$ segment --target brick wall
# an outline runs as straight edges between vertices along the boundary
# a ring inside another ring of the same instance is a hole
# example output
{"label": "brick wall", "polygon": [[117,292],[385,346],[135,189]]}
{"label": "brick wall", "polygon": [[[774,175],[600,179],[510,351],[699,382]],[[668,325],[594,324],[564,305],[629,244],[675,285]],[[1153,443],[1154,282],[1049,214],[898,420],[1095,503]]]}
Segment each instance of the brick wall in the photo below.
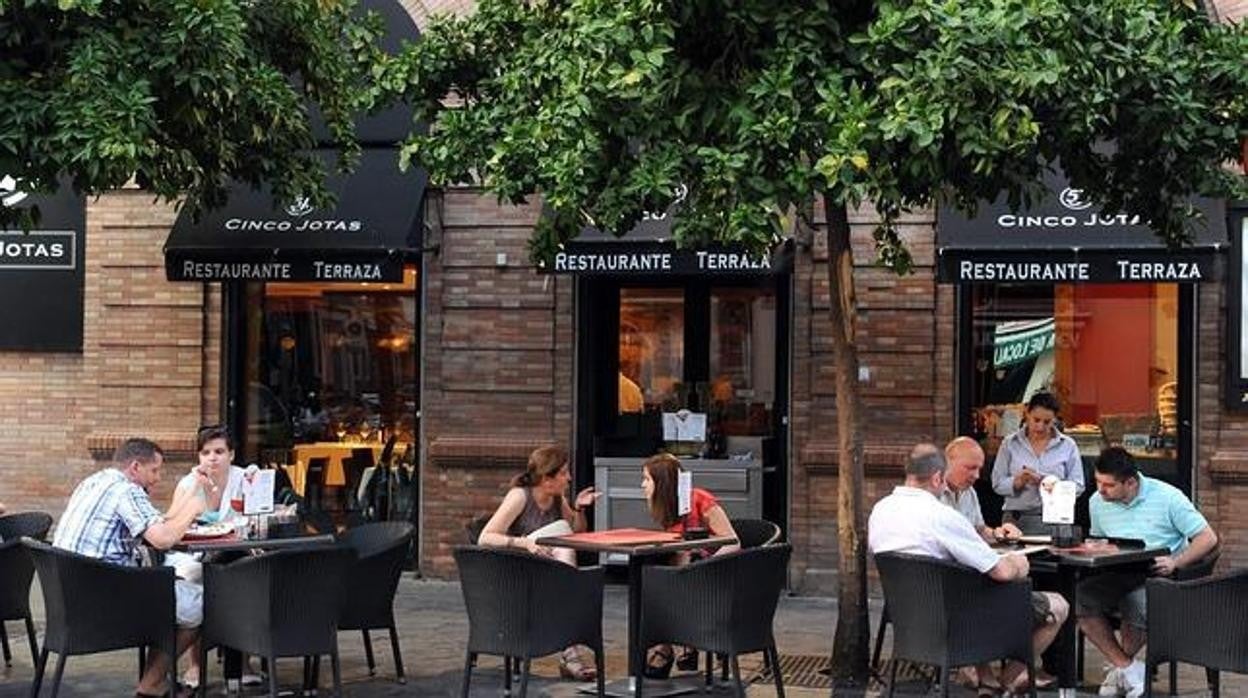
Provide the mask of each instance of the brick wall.
{"label": "brick wall", "polygon": [[476,188],[452,188],[427,206],[433,238],[440,251],[426,259],[422,420],[425,456],[422,484],[423,506],[422,571],[437,577],[453,574],[450,548],[465,541],[463,526],[475,516],[491,513],[501,499],[507,480],[525,467],[530,450],[542,444],[557,443],[571,450],[573,374],[572,279],[537,274],[529,265],[526,244],[539,213],[537,206],[502,206]]}
{"label": "brick wall", "polygon": [[[866,468],[869,480],[864,485],[866,508],[888,492],[899,478],[905,457],[915,440],[947,441],[953,430],[954,353],[953,288],[934,283],[934,215],[929,212],[914,213],[901,221],[899,228],[915,259],[914,273],[901,277],[874,266],[875,253],[871,234],[877,219],[871,208],[850,212],[858,309],[859,364],[868,375],[862,386]],[[832,592],[837,564],[837,451],[835,365],[828,336],[829,308],[826,231],[821,227],[814,233],[809,252],[799,255],[795,265],[793,360],[791,422],[791,537],[796,547],[793,568],[795,586],[806,591]]]}
{"label": "brick wall", "polygon": [[0,498],[10,510],[45,510],[59,517],[69,492],[80,479],[97,469],[123,437],[140,434],[155,439],[170,451],[162,487],[155,494],[155,502],[165,501],[179,471],[189,463],[194,430],[204,416],[216,414],[220,349],[219,322],[220,292],[200,284],[171,284],[164,279],[162,247],[176,213],[171,206],[154,205],[150,194],[128,189],[88,201],[85,245],[84,348],[82,353],[0,353],[0,423],[7,427],[0,431]]}

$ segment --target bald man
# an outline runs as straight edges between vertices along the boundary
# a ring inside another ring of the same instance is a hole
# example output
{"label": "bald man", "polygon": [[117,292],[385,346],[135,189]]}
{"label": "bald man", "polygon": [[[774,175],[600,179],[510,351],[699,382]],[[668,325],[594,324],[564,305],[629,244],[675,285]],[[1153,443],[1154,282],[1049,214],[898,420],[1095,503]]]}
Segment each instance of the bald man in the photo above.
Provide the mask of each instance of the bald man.
{"label": "bald man", "polygon": [[985,461],[985,455],[979,444],[971,437],[959,436],[946,445],[945,454],[947,465],[945,473],[945,486],[940,495],[940,500],[963,515],[987,543],[1019,538],[1023,532],[1012,523],[1008,522],[997,528],[986,526],[974,484],[979,477]]}

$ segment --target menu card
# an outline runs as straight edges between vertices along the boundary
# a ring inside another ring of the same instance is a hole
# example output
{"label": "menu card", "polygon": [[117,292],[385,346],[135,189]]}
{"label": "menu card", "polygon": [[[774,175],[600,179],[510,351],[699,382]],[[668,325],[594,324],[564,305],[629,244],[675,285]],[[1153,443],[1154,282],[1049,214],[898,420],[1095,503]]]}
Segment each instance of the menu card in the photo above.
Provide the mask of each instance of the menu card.
{"label": "menu card", "polygon": [[273,497],[275,481],[275,470],[253,470],[249,468],[243,475],[242,489],[245,515],[254,515],[274,512],[274,502]]}
{"label": "menu card", "polygon": [[1052,476],[1047,476],[1040,489],[1043,510],[1042,515],[1043,522],[1047,524],[1074,524],[1074,512],[1077,495],[1077,485],[1071,481],[1060,481]]}
{"label": "menu card", "polygon": [[663,427],[663,437],[665,441],[706,441],[707,415],[703,413],[697,413],[686,410],[681,410],[673,413],[663,413],[662,417]]}
{"label": "menu card", "polygon": [[677,489],[678,505],[678,513],[681,517],[687,514],[691,511],[692,473],[683,470],[678,473]]}

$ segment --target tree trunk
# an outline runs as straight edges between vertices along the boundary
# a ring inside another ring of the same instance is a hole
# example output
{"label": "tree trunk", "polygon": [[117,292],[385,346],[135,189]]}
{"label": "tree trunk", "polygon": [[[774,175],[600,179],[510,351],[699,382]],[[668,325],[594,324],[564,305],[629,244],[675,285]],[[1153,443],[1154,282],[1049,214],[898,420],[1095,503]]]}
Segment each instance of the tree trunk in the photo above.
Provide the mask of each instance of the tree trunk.
{"label": "tree trunk", "polygon": [[839,685],[865,687],[869,678],[869,619],[867,605],[865,516],[863,510],[864,454],[861,421],[861,398],[858,377],[859,368],[856,341],[856,309],[850,229],[846,207],[834,204],[832,198],[825,194],[827,225],[831,336],[835,367],[838,448],[838,539],[839,561],[838,616],[832,654],[832,672]]}

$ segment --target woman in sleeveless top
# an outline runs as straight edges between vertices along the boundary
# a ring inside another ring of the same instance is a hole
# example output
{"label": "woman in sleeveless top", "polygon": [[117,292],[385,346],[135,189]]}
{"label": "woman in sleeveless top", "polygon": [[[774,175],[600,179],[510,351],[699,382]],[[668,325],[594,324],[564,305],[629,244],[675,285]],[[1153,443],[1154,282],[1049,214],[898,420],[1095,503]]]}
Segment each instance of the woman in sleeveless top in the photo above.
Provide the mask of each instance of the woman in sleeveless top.
{"label": "woman in sleeveless top", "polygon": [[[558,535],[560,522],[564,533],[587,529],[585,510],[601,496],[592,486],[581,490],[569,505],[566,497],[571,479],[568,453],[559,446],[537,448],[530,456],[526,471],[512,480],[510,488],[499,507],[484,527],[477,541],[479,545],[487,547],[521,549],[575,566],[575,551],[568,549],[553,550],[536,544],[536,539],[542,535]],[[561,674],[566,678],[585,682],[596,678],[593,662],[583,661],[576,647],[571,647],[564,651],[561,660]]]}

